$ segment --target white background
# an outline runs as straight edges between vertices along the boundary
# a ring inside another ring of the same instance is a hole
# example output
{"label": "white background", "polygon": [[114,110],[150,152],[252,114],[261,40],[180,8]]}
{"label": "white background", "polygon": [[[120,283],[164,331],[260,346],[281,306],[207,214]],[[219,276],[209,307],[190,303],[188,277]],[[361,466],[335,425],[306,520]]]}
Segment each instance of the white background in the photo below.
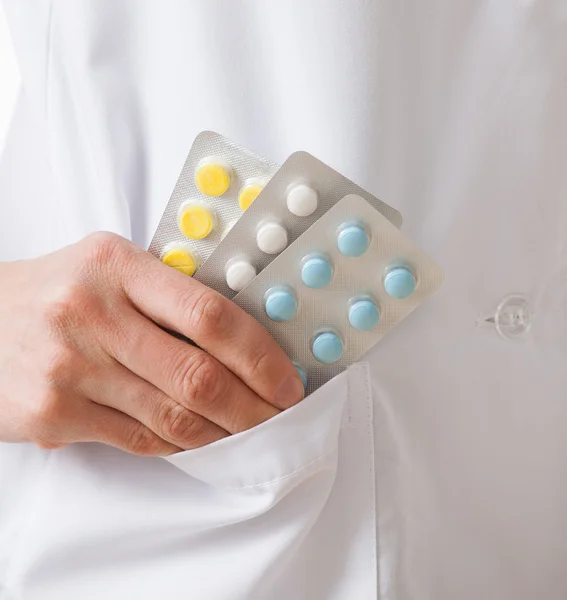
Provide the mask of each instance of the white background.
{"label": "white background", "polygon": [[0,1],[0,155],[3,149],[12,113],[17,96],[20,81],[18,69],[6,20],[4,14],[1,1]]}

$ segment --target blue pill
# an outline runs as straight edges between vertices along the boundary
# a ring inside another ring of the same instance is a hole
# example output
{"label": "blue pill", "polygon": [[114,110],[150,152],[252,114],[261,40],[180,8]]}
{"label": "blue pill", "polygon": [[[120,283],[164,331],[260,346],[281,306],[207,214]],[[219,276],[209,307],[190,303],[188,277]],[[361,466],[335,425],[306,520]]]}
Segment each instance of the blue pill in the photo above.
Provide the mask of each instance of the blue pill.
{"label": "blue pill", "polygon": [[307,387],[308,379],[307,381],[307,376],[305,372],[301,367],[301,366],[294,362],[295,363],[293,363],[302,381],[304,389],[308,388]]}
{"label": "blue pill", "polygon": [[355,225],[350,225],[339,231],[337,243],[339,251],[345,256],[354,257],[358,257],[365,253],[369,246],[370,242],[368,234],[361,226]]}
{"label": "blue pill", "polygon": [[351,326],[356,329],[362,331],[368,331],[374,328],[378,324],[380,317],[380,313],[378,308],[374,302],[365,298],[364,300],[359,300],[352,304],[349,310],[349,321]]}
{"label": "blue pill", "polygon": [[414,275],[407,268],[401,267],[397,267],[387,273],[384,280],[384,287],[387,294],[396,299],[404,299],[411,295],[415,290],[416,283]]}
{"label": "blue pill", "polygon": [[269,318],[277,322],[289,321],[297,312],[297,302],[293,294],[286,290],[275,290],[269,294],[266,300],[265,307],[266,312]]}
{"label": "blue pill", "polygon": [[321,257],[312,257],[303,264],[301,275],[303,283],[308,287],[313,288],[322,288],[326,286],[331,282],[333,274],[332,268],[328,261]]}
{"label": "blue pill", "polygon": [[330,332],[326,332],[318,335],[313,342],[312,348],[312,352],[314,356],[320,363],[331,364],[339,360],[343,353],[343,341],[334,333]]}

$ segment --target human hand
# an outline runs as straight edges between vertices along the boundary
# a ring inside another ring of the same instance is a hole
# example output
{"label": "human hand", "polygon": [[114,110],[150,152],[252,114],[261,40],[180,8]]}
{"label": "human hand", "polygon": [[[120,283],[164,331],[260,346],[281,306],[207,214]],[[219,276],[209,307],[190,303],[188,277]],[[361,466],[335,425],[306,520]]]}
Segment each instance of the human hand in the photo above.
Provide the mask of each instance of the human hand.
{"label": "human hand", "polygon": [[[43,448],[57,448],[73,442],[94,441],[110,444],[138,455],[163,455],[198,447],[261,423],[304,398],[302,382],[293,364],[260,324],[223,296],[169,267],[125,239],[112,234],[99,233],[40,259],[0,264],[0,441],[31,441]],[[161,330],[160,326],[185,335],[201,347],[194,347]]]}

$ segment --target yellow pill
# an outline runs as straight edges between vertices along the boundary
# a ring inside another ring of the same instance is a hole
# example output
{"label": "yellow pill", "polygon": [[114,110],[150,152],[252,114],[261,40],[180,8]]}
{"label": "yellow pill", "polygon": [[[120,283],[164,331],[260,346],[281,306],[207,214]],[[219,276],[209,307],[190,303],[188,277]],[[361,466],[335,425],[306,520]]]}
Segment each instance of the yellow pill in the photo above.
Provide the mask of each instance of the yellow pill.
{"label": "yellow pill", "polygon": [[193,255],[186,250],[179,248],[174,248],[165,253],[161,259],[164,264],[173,268],[189,276],[193,276],[197,268],[197,263]]}
{"label": "yellow pill", "polygon": [[229,189],[231,181],[231,170],[228,164],[218,161],[205,161],[198,166],[195,173],[195,182],[200,191],[209,196],[215,197],[223,195]]}
{"label": "yellow pill", "polygon": [[253,184],[249,184],[242,187],[239,193],[238,199],[240,207],[245,212],[255,200],[262,190],[263,190],[264,186],[260,184],[254,183]]}
{"label": "yellow pill", "polygon": [[187,206],[181,210],[179,217],[179,227],[182,233],[188,238],[198,240],[206,238],[211,232],[214,226],[214,218],[210,211],[204,206],[197,204],[193,204]]}

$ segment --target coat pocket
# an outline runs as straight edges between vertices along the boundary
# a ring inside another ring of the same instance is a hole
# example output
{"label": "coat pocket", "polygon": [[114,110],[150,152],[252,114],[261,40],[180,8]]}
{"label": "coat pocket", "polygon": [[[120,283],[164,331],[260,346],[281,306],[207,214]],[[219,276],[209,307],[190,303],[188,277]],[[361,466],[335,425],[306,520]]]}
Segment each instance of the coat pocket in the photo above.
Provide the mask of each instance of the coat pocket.
{"label": "coat pocket", "polygon": [[346,374],[343,373],[319,389],[300,403],[269,420],[251,429],[194,450],[185,451],[166,458],[171,463],[196,479],[215,487],[230,490],[243,490],[268,485],[272,488],[284,489],[297,479],[304,479],[317,470],[319,464],[336,450],[344,405],[347,397]]}

